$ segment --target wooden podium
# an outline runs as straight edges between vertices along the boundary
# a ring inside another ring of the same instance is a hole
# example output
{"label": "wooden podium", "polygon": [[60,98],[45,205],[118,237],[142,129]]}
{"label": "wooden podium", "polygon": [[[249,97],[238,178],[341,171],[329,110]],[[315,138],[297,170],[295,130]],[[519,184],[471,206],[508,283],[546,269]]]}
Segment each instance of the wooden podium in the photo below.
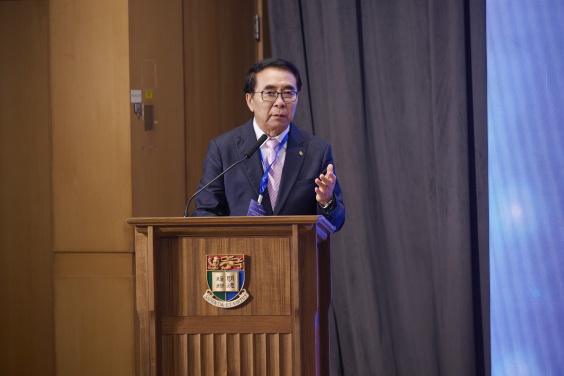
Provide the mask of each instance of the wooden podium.
{"label": "wooden podium", "polygon": [[[328,310],[331,300],[330,235],[335,229],[323,216],[272,216],[266,217],[147,218],[133,218],[126,221],[135,227],[136,307],[138,318],[138,358],[137,370],[139,375],[329,375],[329,343]],[[244,288],[250,296],[239,306],[232,308],[219,308],[207,302],[203,297],[207,290],[207,255],[245,255]]]}

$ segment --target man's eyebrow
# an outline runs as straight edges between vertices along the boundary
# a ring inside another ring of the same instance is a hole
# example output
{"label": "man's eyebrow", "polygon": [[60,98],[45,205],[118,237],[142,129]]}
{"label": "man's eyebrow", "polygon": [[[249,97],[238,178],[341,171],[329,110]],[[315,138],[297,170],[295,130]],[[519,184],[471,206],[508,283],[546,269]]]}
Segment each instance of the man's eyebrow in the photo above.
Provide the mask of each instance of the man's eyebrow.
{"label": "man's eyebrow", "polygon": [[[275,90],[278,88],[274,85],[268,85],[264,87],[263,90]],[[296,88],[292,85],[287,85],[283,87],[283,90],[289,90],[296,91]]]}

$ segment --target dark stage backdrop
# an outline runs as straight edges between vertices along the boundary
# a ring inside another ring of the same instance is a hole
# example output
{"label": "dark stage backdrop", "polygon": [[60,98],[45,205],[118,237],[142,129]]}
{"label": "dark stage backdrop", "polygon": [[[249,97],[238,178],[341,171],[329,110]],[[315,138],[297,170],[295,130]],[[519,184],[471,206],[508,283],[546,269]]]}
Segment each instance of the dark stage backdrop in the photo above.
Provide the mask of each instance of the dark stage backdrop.
{"label": "dark stage backdrop", "polygon": [[293,61],[302,71],[304,82],[295,119],[296,125],[317,135],[332,145],[337,175],[344,193],[347,215],[343,230],[334,236],[332,246],[333,308],[331,312],[331,367],[333,375],[490,375],[486,82],[485,1],[425,0],[403,1],[273,0],[268,3],[273,55]]}

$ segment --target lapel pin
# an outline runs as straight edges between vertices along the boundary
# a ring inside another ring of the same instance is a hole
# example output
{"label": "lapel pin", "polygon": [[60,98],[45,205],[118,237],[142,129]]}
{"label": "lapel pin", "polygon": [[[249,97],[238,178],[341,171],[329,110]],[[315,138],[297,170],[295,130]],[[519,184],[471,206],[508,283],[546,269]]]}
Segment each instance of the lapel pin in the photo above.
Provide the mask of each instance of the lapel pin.
{"label": "lapel pin", "polygon": [[299,155],[302,156],[303,154],[303,152],[301,151],[299,151]]}

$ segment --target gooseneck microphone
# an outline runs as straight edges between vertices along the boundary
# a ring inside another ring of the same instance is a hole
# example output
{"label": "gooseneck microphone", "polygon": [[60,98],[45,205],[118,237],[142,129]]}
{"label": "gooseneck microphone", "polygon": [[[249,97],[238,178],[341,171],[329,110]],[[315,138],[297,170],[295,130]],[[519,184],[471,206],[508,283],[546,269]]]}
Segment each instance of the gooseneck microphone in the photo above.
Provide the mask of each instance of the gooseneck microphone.
{"label": "gooseneck microphone", "polygon": [[244,154],[247,160],[248,159],[260,148],[260,147],[266,140],[269,137],[265,134],[264,133],[250,149]]}
{"label": "gooseneck microphone", "polygon": [[188,212],[190,204],[194,197],[204,190],[206,188],[216,180],[223,175],[232,168],[238,164],[251,157],[260,147],[264,143],[268,137],[266,134],[263,134],[251,148],[245,153],[245,157],[239,161],[235,163],[225,170],[220,174],[199,190],[190,198],[187,205],[185,210],[184,217],[190,217]]}

